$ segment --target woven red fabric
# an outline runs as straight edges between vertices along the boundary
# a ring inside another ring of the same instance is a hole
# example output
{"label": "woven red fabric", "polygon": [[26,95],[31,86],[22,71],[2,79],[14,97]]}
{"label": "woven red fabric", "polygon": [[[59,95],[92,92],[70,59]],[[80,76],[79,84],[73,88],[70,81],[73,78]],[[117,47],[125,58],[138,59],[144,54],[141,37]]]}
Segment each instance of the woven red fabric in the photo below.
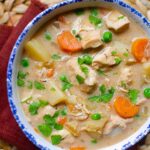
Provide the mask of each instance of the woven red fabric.
{"label": "woven red fabric", "polygon": [[36,0],[32,0],[30,7],[28,9],[16,27],[10,27],[2,25],[0,27],[0,139],[2,139],[13,145],[15,145],[18,149],[23,150],[33,150],[37,149],[25,136],[20,129],[17,124],[11,113],[7,98],[6,81],[6,73],[8,60],[12,49],[15,42],[19,35],[22,31],[23,29],[34,16],[35,18],[35,16],[46,8],[46,5],[43,4]]}

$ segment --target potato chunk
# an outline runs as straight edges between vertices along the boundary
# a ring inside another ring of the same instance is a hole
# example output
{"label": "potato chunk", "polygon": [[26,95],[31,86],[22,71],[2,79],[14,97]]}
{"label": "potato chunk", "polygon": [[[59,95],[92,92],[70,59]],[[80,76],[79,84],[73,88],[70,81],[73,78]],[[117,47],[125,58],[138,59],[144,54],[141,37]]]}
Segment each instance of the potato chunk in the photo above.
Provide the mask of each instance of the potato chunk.
{"label": "potato chunk", "polygon": [[67,99],[65,95],[56,85],[53,81],[49,81],[48,84],[50,85],[47,85],[51,88],[48,88],[53,90],[49,90],[50,100],[49,98],[49,103],[53,106],[62,102],[65,102]]}
{"label": "potato chunk", "polygon": [[150,62],[147,62],[143,64],[144,70],[144,75],[148,78],[150,78]]}
{"label": "potato chunk", "polygon": [[115,11],[117,10],[113,11],[106,16],[105,19],[107,27],[114,30],[114,31],[119,32],[123,31],[128,28],[130,22],[129,22],[128,18],[117,11]]}
{"label": "potato chunk", "polygon": [[35,60],[45,62],[49,60],[50,58],[50,54],[47,49],[45,49],[43,45],[41,44],[43,43],[41,43],[35,39],[33,39],[29,41],[25,44],[25,50],[28,56]]}

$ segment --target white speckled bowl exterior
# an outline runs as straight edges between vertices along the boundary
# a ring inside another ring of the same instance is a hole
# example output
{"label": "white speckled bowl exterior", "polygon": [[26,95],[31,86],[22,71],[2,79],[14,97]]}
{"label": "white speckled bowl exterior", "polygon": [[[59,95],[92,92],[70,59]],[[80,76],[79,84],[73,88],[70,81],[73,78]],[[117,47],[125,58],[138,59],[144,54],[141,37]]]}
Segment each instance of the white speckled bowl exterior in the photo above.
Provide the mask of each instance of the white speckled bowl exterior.
{"label": "white speckled bowl exterior", "polygon": [[[98,7],[100,6],[105,7],[109,7],[114,9],[118,9],[126,14],[136,21],[150,36],[150,22],[139,12],[124,2],[120,0],[67,0],[48,8],[35,17],[25,28],[17,40],[14,46],[8,63],[7,76],[7,85],[8,97],[11,110],[15,119],[19,126],[30,141],[34,143],[37,147],[43,150],[61,150],[61,148],[54,146],[49,142],[47,141],[34,131],[33,129],[28,122],[22,109],[21,106],[17,90],[16,81],[19,63],[21,58],[22,48],[25,42],[26,41],[45,23],[56,15],[76,8],[87,7],[93,7],[91,6]],[[114,145],[104,148],[102,149],[109,150],[124,150],[130,147],[136,143],[146,135],[150,130],[150,117],[141,127],[139,130],[129,137],[118,143]]]}

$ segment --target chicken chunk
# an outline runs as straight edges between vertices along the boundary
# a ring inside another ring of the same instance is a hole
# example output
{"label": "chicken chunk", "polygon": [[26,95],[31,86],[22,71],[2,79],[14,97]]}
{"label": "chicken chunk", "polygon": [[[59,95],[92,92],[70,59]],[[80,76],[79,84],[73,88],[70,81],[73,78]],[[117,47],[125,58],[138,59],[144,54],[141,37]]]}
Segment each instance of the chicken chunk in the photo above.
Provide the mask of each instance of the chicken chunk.
{"label": "chicken chunk", "polygon": [[114,30],[114,31],[119,32],[123,31],[129,27],[129,24],[130,22],[127,17],[123,15],[119,12],[115,10],[115,11],[110,12],[108,15],[106,15],[105,19],[107,27]]}
{"label": "chicken chunk", "polygon": [[88,23],[90,22],[85,21],[85,19],[81,16],[82,17],[78,17],[73,24],[72,29],[73,32],[74,30],[76,35],[80,35],[82,39],[81,40],[81,44],[84,50],[85,49],[92,48],[96,48],[102,45],[103,44],[101,40],[100,39],[100,30],[96,30],[91,24]]}
{"label": "chicken chunk", "polygon": [[85,49],[92,48],[96,48],[103,45],[102,41],[100,39],[100,31],[98,30],[94,30],[90,31],[91,32],[87,31],[81,32],[81,38],[82,36],[81,44],[84,50]]}
{"label": "chicken chunk", "polygon": [[128,123],[130,123],[134,120],[132,118],[130,119],[124,119],[120,117],[117,115],[113,115],[115,114],[111,115],[109,122],[108,122],[104,128],[103,133],[104,134],[106,135],[111,133],[113,129],[117,127],[126,128]]}
{"label": "chicken chunk", "polygon": [[94,86],[96,83],[96,76],[97,76],[95,71],[89,66],[85,65],[83,66],[86,67],[88,69],[89,73],[86,75],[82,72],[79,63],[78,65],[78,61],[77,57],[70,59],[67,63],[67,65],[70,71],[71,70],[72,71],[74,75],[79,75],[83,77],[84,79],[85,77],[85,83],[84,84],[88,86]]}
{"label": "chicken chunk", "polygon": [[104,51],[101,51],[97,54],[95,56],[93,60],[92,66],[96,69],[99,69],[100,67],[107,66],[112,66],[116,64],[115,59],[119,57],[115,56],[114,55],[113,57],[112,52],[114,49],[111,47],[106,47],[106,48],[102,50]]}
{"label": "chicken chunk", "polygon": [[128,86],[132,81],[132,77],[131,79],[132,75],[132,72],[131,67],[125,67],[127,68],[122,68],[121,73],[118,84],[121,85],[119,84],[124,83]]}

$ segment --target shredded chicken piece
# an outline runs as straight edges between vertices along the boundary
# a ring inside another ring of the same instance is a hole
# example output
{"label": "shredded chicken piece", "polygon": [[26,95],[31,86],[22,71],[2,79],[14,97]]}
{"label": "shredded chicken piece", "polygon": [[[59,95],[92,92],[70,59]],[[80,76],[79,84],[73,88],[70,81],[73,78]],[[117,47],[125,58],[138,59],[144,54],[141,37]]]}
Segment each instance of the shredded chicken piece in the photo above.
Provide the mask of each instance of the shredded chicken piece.
{"label": "shredded chicken piece", "polygon": [[120,117],[117,115],[111,115],[109,122],[108,122],[104,128],[103,133],[104,134],[106,135],[111,133],[113,129],[117,127],[126,128],[127,124],[132,122],[133,121],[132,117],[131,119],[124,119]]}
{"label": "shredded chicken piece", "polygon": [[63,139],[70,135],[70,133],[67,129],[63,129],[61,130],[53,131],[53,135],[61,135]]}
{"label": "shredded chicken piece", "polygon": [[119,32],[123,31],[128,28],[130,22],[127,17],[122,14],[119,12],[115,10],[113,11],[112,11],[107,15],[105,17],[106,24],[108,28],[112,29],[117,32]]}
{"label": "shredded chicken piece", "polygon": [[113,50],[115,50],[111,47],[106,47],[106,48],[102,50],[104,51],[101,51],[97,54],[94,56],[92,65],[95,69],[99,69],[100,67],[107,66],[112,66],[116,64],[115,59],[115,58],[119,58],[117,56],[113,56],[112,53]]}

